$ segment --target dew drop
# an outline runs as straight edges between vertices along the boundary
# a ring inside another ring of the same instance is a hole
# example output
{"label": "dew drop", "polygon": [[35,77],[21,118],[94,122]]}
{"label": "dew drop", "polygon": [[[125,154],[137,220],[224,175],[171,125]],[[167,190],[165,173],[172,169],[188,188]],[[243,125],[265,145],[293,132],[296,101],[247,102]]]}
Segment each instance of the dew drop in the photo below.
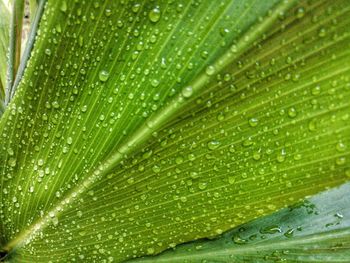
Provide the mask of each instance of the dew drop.
{"label": "dew drop", "polygon": [[296,117],[297,113],[296,109],[293,107],[292,107],[288,109],[288,116],[292,118]]}
{"label": "dew drop", "polygon": [[149,13],[149,18],[151,22],[155,23],[159,21],[160,19],[161,13],[159,9],[160,8],[153,8]]}
{"label": "dew drop", "polygon": [[199,181],[198,186],[200,190],[205,190],[207,187],[207,183],[205,182],[200,182]]}
{"label": "dew drop", "polygon": [[213,140],[209,142],[208,143],[207,145],[209,150],[214,150],[216,149],[220,146],[220,142],[215,140]]}
{"label": "dew drop", "polygon": [[346,149],[346,145],[342,142],[338,142],[336,146],[336,150],[339,152],[344,152]]}
{"label": "dew drop", "polygon": [[193,92],[193,90],[191,86],[186,86],[188,87],[183,88],[181,94],[182,92],[183,97],[188,98],[192,96]]}
{"label": "dew drop", "polygon": [[207,67],[205,71],[208,76],[210,76],[214,74],[215,72],[215,67],[211,65]]}
{"label": "dew drop", "polygon": [[15,158],[9,158],[8,163],[9,166],[11,167],[15,167],[16,166],[16,162],[17,162]]}
{"label": "dew drop", "polygon": [[248,122],[251,127],[254,127],[258,125],[258,119],[254,118],[250,118]]}
{"label": "dew drop", "polygon": [[105,82],[108,80],[109,76],[109,72],[105,70],[101,70],[99,73],[99,77],[100,81]]}

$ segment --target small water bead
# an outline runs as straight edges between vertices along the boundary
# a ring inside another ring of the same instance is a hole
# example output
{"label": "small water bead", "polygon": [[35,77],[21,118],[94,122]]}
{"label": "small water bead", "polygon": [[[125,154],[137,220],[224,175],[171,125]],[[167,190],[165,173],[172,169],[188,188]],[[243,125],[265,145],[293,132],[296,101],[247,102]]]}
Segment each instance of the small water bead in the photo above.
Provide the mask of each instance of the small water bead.
{"label": "small water bead", "polygon": [[219,121],[223,121],[225,118],[224,112],[223,114],[222,112],[217,115],[217,120]]}
{"label": "small water bead", "polygon": [[87,105],[83,105],[81,108],[81,112],[85,113],[87,110]]}
{"label": "small water bead", "polygon": [[154,8],[150,11],[148,16],[151,22],[155,23],[159,21],[161,16],[161,12],[160,12],[159,8]]}
{"label": "small water bead", "polygon": [[350,178],[350,168],[345,171],[345,175]]}
{"label": "small water bead", "polygon": [[311,94],[315,96],[320,94],[321,93],[321,89],[319,85],[316,86],[311,89]]}
{"label": "small water bead", "polygon": [[295,108],[293,107],[292,107],[288,109],[288,116],[292,118],[296,117],[297,116],[297,112]]}
{"label": "small water bead", "polygon": [[198,188],[201,190],[205,190],[207,187],[207,183],[205,182],[199,182],[198,184]]}
{"label": "small water bead", "polygon": [[72,137],[68,137],[67,140],[67,144],[71,145],[73,141]]}
{"label": "small water bead", "polygon": [[211,65],[207,67],[205,71],[208,76],[210,76],[214,74],[215,72],[215,67]]}
{"label": "small water bead", "polygon": [[175,160],[176,164],[180,164],[183,163],[183,159],[184,160],[182,156],[178,156],[178,158],[177,156]]}
{"label": "small water bead", "polygon": [[336,145],[336,150],[339,152],[344,152],[346,149],[346,145],[342,142],[338,142]]}
{"label": "small water bead", "polygon": [[289,238],[293,237],[294,231],[294,229],[292,228],[290,229],[288,229],[284,234],[285,237]]}
{"label": "small water bead", "polygon": [[58,109],[60,106],[58,102],[59,101],[53,101],[52,103],[52,107],[56,109]]}
{"label": "small water bead", "polygon": [[155,252],[154,248],[147,248],[147,254],[150,255],[154,254]]}
{"label": "small water bead", "polygon": [[313,119],[309,121],[308,126],[309,131],[316,131],[317,129],[317,124],[316,119]]}
{"label": "small water bead", "polygon": [[132,7],[132,11],[135,13],[137,13],[140,9],[141,5],[139,3],[135,3]]}
{"label": "small water bead", "polygon": [[67,2],[66,1],[62,1],[61,3],[60,10],[65,13],[67,10]]}
{"label": "small water bead", "polygon": [[202,51],[200,54],[203,59],[206,59],[208,57],[209,53],[206,51]]}
{"label": "small water bead", "polygon": [[190,176],[192,179],[196,179],[199,178],[199,174],[196,172],[192,171],[191,173],[190,171]]}
{"label": "small water bead", "polygon": [[9,166],[11,167],[15,167],[17,162],[15,158],[9,158],[8,163]]}
{"label": "small water bead", "polygon": [[183,97],[188,98],[192,96],[193,92],[193,90],[191,86],[186,86],[188,87],[183,88],[181,93]]}
{"label": "small water bead", "polygon": [[260,228],[260,233],[263,234],[271,234],[280,233],[282,232],[280,227],[278,226],[272,225],[274,226],[268,226],[261,229]]}
{"label": "small water bead", "polygon": [[49,56],[51,55],[51,50],[47,48],[46,50],[45,48],[45,54]]}
{"label": "small water bead", "polygon": [[209,150],[213,150],[217,149],[220,145],[220,142],[215,140],[209,142],[208,143],[207,145]]}
{"label": "small water bead", "polygon": [[99,77],[100,81],[105,82],[108,80],[109,76],[109,72],[105,70],[101,70],[99,73]]}
{"label": "small water bead", "polygon": [[106,17],[108,17],[112,14],[112,10],[110,9],[106,9],[105,12]]}
{"label": "small water bead", "polygon": [[346,162],[346,158],[343,156],[339,157],[336,159],[336,164],[339,165],[344,165]]}
{"label": "small water bead", "polygon": [[254,143],[251,137],[249,137],[243,141],[242,144],[244,147],[248,147],[254,144]]}
{"label": "small water bead", "polygon": [[280,163],[285,161],[286,156],[286,152],[284,148],[283,147],[277,155],[277,161],[280,162]]}
{"label": "small water bead", "polygon": [[12,148],[8,148],[7,151],[7,153],[11,156],[15,155],[14,154],[14,152]]}
{"label": "small water bead", "polygon": [[258,125],[258,119],[256,118],[250,118],[248,122],[251,127],[254,127]]}
{"label": "small water bead", "polygon": [[154,88],[155,87],[159,86],[159,80],[155,79],[154,78],[151,82],[151,84]]}
{"label": "small water bead", "polygon": [[305,13],[305,9],[303,7],[299,7],[296,11],[296,15],[298,19],[299,17],[299,19],[303,17],[304,17]]}
{"label": "small water bead", "polygon": [[245,244],[249,241],[247,240],[242,238],[238,235],[234,235],[232,238],[233,242],[236,244],[243,245],[241,244]]}
{"label": "small water bead", "polygon": [[320,28],[318,32],[318,36],[322,38],[326,36],[326,29],[322,27],[323,28]]}
{"label": "small water bead", "polygon": [[159,166],[157,165],[155,165],[152,167],[152,171],[155,173],[159,173],[161,170]]}
{"label": "small water bead", "polygon": [[229,176],[228,179],[229,184],[231,184],[231,185],[235,183],[235,177],[233,176]]}
{"label": "small water bead", "polygon": [[253,155],[253,159],[257,161],[261,159],[261,154],[258,150],[257,152],[254,152]]}

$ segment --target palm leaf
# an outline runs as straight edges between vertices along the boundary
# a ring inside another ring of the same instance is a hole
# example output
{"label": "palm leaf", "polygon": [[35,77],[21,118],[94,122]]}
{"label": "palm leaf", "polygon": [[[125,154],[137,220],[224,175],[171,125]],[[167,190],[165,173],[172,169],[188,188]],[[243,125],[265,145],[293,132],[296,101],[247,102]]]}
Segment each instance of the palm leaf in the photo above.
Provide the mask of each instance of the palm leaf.
{"label": "palm leaf", "polygon": [[309,195],[349,180],[349,119],[349,36],[350,8],[347,1],[316,1],[295,3],[290,1],[245,1],[161,2],[134,3],[113,1],[69,3],[62,0],[47,2],[32,55],[14,98],[0,121],[0,158],[4,164],[1,168],[1,243],[10,260],[24,262],[73,261],[119,261],[148,254],[158,253],[177,244],[205,237],[215,236],[233,227],[291,204]]}

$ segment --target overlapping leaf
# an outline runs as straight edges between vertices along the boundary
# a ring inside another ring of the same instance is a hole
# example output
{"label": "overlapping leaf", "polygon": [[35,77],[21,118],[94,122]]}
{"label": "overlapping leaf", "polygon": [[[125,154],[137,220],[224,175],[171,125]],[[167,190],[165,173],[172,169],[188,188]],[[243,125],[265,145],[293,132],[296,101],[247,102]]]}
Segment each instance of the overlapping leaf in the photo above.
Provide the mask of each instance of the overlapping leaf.
{"label": "overlapping leaf", "polygon": [[5,97],[6,78],[7,62],[7,58],[6,60],[8,50],[9,40],[9,24],[10,16],[8,8],[5,6],[4,2],[0,1],[0,18],[1,16],[0,23],[0,106],[1,104],[0,112],[4,111],[3,110],[3,101]]}
{"label": "overlapping leaf", "polygon": [[[148,258],[149,262],[213,262],[303,262],[348,262],[350,257],[350,198],[348,194],[350,190],[350,184],[346,184],[340,187],[318,195],[296,206],[284,209],[274,214],[243,225],[222,235],[219,239],[195,242],[177,247],[175,251],[168,251],[158,256]],[[140,263],[148,261],[144,259],[139,259]]]}
{"label": "overlapping leaf", "polygon": [[0,157],[3,162],[1,192],[1,242],[6,250],[13,251],[10,258],[23,262],[72,261],[118,261],[147,254],[154,254],[180,243],[204,237],[217,235],[230,228],[290,204],[305,196],[344,182],[349,174],[349,105],[350,101],[349,72],[349,20],[350,7],[346,1],[333,3],[326,1],[302,2],[288,11],[291,2],[254,1],[238,2],[227,1],[132,3],[110,1],[85,3],[49,2],[43,17],[35,49],[17,94],[0,123],[1,143]]}

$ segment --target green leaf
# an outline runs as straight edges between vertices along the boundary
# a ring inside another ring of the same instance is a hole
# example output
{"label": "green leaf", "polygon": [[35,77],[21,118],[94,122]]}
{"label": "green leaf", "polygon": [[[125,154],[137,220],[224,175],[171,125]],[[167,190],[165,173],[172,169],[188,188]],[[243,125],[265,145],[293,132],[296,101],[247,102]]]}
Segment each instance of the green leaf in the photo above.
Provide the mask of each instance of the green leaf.
{"label": "green leaf", "polygon": [[213,240],[204,240],[178,246],[174,251],[167,251],[156,257],[152,257],[131,261],[135,262],[223,262],[344,262],[348,262],[350,255],[350,195],[350,184],[348,183],[340,187],[318,195],[309,199],[302,203],[279,211],[269,216],[252,221],[224,234],[220,238]]}
{"label": "green leaf", "polygon": [[[4,101],[5,95],[6,80],[7,60],[6,56],[7,56],[9,41],[9,29],[10,13],[5,4],[3,1],[0,1],[0,102],[1,100],[0,105]],[[0,116],[2,111],[3,111],[1,106],[0,109]]]}
{"label": "green leaf", "polygon": [[201,238],[215,236],[236,226],[291,204],[309,195],[340,184],[349,179],[350,130],[349,122],[350,87],[349,83],[350,59],[349,40],[350,6],[347,1],[321,1],[301,2],[295,7],[291,1],[228,1],[189,1],[132,3],[120,1],[83,2],[49,1],[45,9],[32,55],[14,98],[0,121],[1,192],[1,246],[10,254],[8,258],[16,262],[95,261],[118,261],[160,252],[177,244]]}
{"label": "green leaf", "polygon": [[23,25],[24,11],[24,0],[12,0],[12,9],[9,38],[9,47],[7,69],[7,79],[5,95],[5,104],[8,104],[11,98],[11,93],[12,95],[14,81],[17,73],[21,58],[22,29]]}

